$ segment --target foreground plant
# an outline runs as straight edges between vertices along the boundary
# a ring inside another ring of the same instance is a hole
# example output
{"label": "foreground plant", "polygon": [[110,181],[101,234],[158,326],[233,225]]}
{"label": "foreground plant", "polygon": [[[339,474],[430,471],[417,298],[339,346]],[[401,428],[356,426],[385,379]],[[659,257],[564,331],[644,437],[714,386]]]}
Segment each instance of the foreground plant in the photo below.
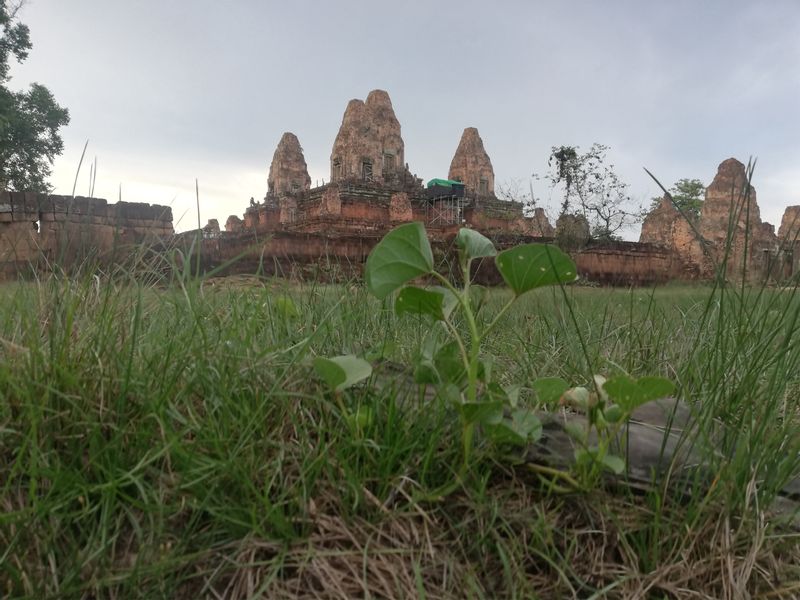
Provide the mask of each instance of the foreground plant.
{"label": "foreground plant", "polygon": [[[389,232],[373,250],[367,259],[365,275],[368,290],[380,300],[399,290],[394,306],[397,315],[410,314],[425,315],[441,325],[449,339],[441,344],[434,335],[430,337],[415,368],[414,375],[416,383],[436,385],[440,396],[452,402],[460,417],[463,462],[460,474],[464,473],[470,461],[476,427],[480,425],[487,438],[499,445],[523,445],[540,438],[541,423],[532,410],[517,405],[520,386],[502,387],[491,379],[491,358],[481,354],[482,344],[511,306],[526,292],[540,287],[571,282],[577,278],[575,264],[568,256],[553,246],[541,244],[524,244],[498,253],[491,240],[474,230],[463,228],[457,233],[456,242],[463,285],[460,289],[435,270],[432,251],[424,227],[416,222],[400,226]],[[489,322],[478,319],[486,289],[471,283],[472,261],[494,257],[497,269],[514,295]],[[420,277],[432,278],[442,285],[423,287],[405,284]],[[460,314],[466,324],[467,334],[463,335],[453,319]]]}
{"label": "foreground plant", "polygon": [[[626,446],[630,441],[626,433],[626,427],[636,409],[650,402],[666,398],[675,392],[675,385],[663,377],[644,376],[636,380],[624,374],[607,379],[603,375],[594,375],[592,387],[570,387],[565,380],[555,377],[536,380],[532,385],[540,400],[549,403],[560,403],[586,415],[585,424],[566,422],[563,428],[575,444],[573,473],[569,475],[545,469],[539,471],[548,476],[548,484],[554,476],[573,487],[586,490],[595,486],[604,472],[609,471],[619,476],[625,471],[626,463],[624,457],[630,449]],[[540,470],[534,465],[530,465],[535,470]]]}

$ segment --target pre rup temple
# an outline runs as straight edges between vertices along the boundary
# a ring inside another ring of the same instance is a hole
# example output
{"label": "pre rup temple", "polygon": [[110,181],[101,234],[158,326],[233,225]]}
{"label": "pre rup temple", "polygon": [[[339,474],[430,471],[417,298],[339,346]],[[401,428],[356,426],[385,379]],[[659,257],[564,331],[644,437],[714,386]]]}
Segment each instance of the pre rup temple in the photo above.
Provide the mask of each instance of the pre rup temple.
{"label": "pre rup temple", "polygon": [[[193,259],[205,271],[270,275],[331,281],[357,278],[372,247],[393,227],[412,220],[424,223],[443,269],[452,257],[454,235],[460,227],[472,227],[493,239],[499,248],[530,241],[549,242],[565,237],[558,234],[569,227],[570,249],[583,278],[604,285],[645,285],[674,280],[700,280],[712,278],[725,257],[728,278],[739,279],[744,275],[751,283],[787,281],[799,268],[800,252],[793,251],[800,228],[800,206],[788,206],[777,234],[773,226],[761,221],[755,190],[749,185],[743,163],[731,158],[722,162],[706,194],[700,217],[687,220],[666,197],[645,219],[639,242],[592,242],[585,218],[565,214],[554,227],[540,208],[526,216],[523,204],[496,198],[494,169],[477,129],[466,127],[453,156],[447,178],[423,182],[408,168],[400,125],[387,92],[375,89],[363,100],[349,101],[331,151],[329,181],[313,188],[299,139],[292,133],[284,133],[271,160],[264,199],[245,204],[243,214],[229,216],[222,230],[214,219],[201,230],[174,235],[170,207],[122,202],[111,204],[102,199],[0,191],[0,277],[9,278],[58,265],[67,270],[90,259],[100,266],[125,262],[147,250],[149,254],[179,251],[180,256]],[[491,265],[481,276],[492,282]]]}

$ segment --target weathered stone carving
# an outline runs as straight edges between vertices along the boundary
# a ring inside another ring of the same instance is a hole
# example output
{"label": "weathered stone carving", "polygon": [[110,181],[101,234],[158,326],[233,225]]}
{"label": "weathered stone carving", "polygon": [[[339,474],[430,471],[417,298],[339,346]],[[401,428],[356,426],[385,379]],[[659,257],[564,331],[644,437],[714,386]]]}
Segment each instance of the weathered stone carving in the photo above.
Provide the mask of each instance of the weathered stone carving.
{"label": "weathered stone carving", "polygon": [[405,174],[404,143],[401,136],[400,124],[395,115],[388,93],[382,90],[374,90],[369,93],[366,102],[356,99],[350,100],[345,111],[340,129],[335,139],[331,155],[331,182],[354,181],[388,183],[400,180]]}
{"label": "weathered stone carving", "polygon": [[296,135],[290,132],[285,132],[282,137],[274,153],[268,176],[268,188],[267,197],[278,197],[287,194],[295,194],[310,189],[311,181],[301,146]]}
{"label": "weathered stone carving", "polygon": [[494,187],[495,179],[492,165],[477,129],[473,127],[465,128],[451,164],[448,175],[449,179],[464,182],[468,195],[487,196],[494,196]]}

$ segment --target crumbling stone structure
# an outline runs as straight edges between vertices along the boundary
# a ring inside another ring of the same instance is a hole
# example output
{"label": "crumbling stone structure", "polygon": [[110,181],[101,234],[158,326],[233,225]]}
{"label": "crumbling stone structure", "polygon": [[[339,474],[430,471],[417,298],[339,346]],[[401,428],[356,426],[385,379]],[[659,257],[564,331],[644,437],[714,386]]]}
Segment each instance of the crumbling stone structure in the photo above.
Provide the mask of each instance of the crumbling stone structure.
{"label": "crumbling stone structure", "polygon": [[172,212],[170,207],[137,203],[119,202],[112,205],[101,199],[2,191],[0,195],[0,276],[7,277],[35,269],[40,265],[57,264],[66,269],[89,256],[103,263],[117,262],[129,258],[131,247],[143,244],[159,244],[173,235]]}
{"label": "crumbling stone structure", "polygon": [[761,221],[755,190],[749,183],[745,167],[740,161],[731,158],[722,162],[713,181],[707,188],[699,219],[694,224],[678,212],[668,197],[664,198],[654,210],[650,212],[643,223],[640,240],[673,251],[680,265],[679,272],[682,278],[709,279],[715,276],[722,263],[726,265],[724,276],[731,279],[740,279],[744,275],[748,280],[757,282],[786,277],[785,260],[772,225]]}
{"label": "crumbling stone structure", "polygon": [[219,223],[217,219],[209,219],[207,223],[203,228],[203,237],[217,237],[221,234]]}
{"label": "crumbling stone structure", "polygon": [[567,213],[560,216],[557,220],[555,230],[555,237],[557,244],[567,251],[583,249],[590,240],[591,236],[589,223],[585,216],[581,214],[569,214]]}
{"label": "crumbling stone structure", "polygon": [[470,126],[464,130],[455,154],[451,162],[448,178],[452,180],[463,182],[468,190],[478,197],[494,197],[495,177],[491,161],[484,147],[483,142],[476,128]]}
{"label": "crumbling stone structure", "polygon": [[295,194],[310,189],[311,181],[302,149],[296,135],[290,132],[285,132],[281,138],[276,149],[269,169],[267,198],[275,198],[290,194]]}
{"label": "crumbling stone structure", "polygon": [[242,219],[235,215],[230,215],[226,221],[225,226],[225,231],[229,233],[240,233],[244,228],[244,223]]}

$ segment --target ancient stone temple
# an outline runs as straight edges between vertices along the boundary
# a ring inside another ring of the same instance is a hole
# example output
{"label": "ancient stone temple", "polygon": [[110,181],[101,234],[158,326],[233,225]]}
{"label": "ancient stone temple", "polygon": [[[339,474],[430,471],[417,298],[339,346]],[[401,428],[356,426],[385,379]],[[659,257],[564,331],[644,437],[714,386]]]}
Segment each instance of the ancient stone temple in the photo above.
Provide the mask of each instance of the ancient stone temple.
{"label": "ancient stone temple", "polygon": [[269,171],[267,196],[276,198],[288,194],[293,194],[307,190],[311,187],[311,181],[301,146],[296,135],[290,132],[286,132],[282,136],[273,156]]}
{"label": "ancient stone temple", "polygon": [[469,193],[480,197],[489,196],[494,197],[494,173],[491,161],[484,147],[483,142],[476,128],[470,127],[465,129],[451,163],[448,175],[449,179],[459,181],[464,183]]}
{"label": "ancient stone temple", "polygon": [[640,241],[668,248],[675,252],[682,264],[683,276],[709,278],[714,276],[719,265],[726,261],[726,277],[740,279],[744,272],[747,279],[760,281],[773,276],[773,271],[783,259],[778,252],[778,245],[773,226],[761,221],[755,190],[749,183],[745,167],[740,161],[730,158],[720,163],[716,176],[707,189],[700,216],[696,223],[689,223],[666,196],[648,215],[643,223]]}
{"label": "ancient stone temple", "polygon": [[365,101],[354,99],[349,102],[345,111],[340,129],[335,139],[331,155],[331,182],[350,181],[389,183],[402,179],[406,173],[404,146],[399,122],[395,115],[388,93],[382,90],[372,90]]}

